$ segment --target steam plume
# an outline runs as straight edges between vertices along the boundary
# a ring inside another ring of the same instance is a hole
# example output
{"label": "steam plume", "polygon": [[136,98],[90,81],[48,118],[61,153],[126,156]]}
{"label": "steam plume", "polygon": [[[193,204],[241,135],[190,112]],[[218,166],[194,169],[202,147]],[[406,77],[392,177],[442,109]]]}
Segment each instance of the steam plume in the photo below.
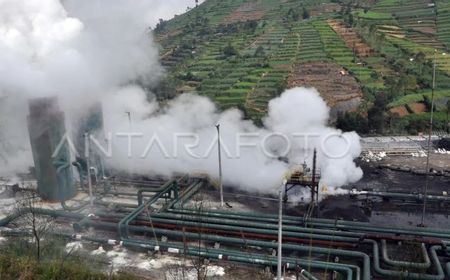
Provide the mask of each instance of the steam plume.
{"label": "steam plume", "polygon": [[[235,157],[230,159],[224,152],[224,178],[226,183],[254,191],[269,191],[278,185],[290,165],[312,160],[312,149],[321,145],[330,133],[336,133],[341,136],[333,138],[324,144],[334,155],[348,149],[348,153],[338,159],[328,158],[320,148],[318,157],[324,184],[339,186],[359,179],[362,173],[352,160],[360,154],[359,137],[353,133],[343,134],[327,126],[329,110],[315,89],[302,88],[289,90],[270,102],[268,115],[262,129],[242,117],[242,113],[236,109],[220,112],[209,99],[192,94],[186,94],[178,97],[164,106],[152,101],[151,94],[135,84],[150,85],[156,82],[164,73],[158,61],[158,51],[148,27],[154,25],[160,17],[158,7],[166,7],[166,1],[93,0],[89,1],[69,0],[0,0],[0,97],[1,103],[0,174],[23,170],[32,163],[26,128],[27,99],[31,97],[58,95],[65,111],[72,119],[76,119],[86,106],[95,101],[103,101],[106,130],[115,133],[139,132],[144,136],[134,140],[131,149],[132,158],[128,156],[128,139],[117,137],[113,139],[113,157],[107,160],[112,167],[141,173],[169,175],[175,172],[200,172],[217,176],[217,149],[214,139],[216,135],[215,124],[220,123],[224,147]],[[239,133],[252,133],[256,135],[252,142],[260,143],[273,132],[287,134],[292,145],[289,154],[283,155],[283,139],[272,138],[266,143],[272,153],[286,157],[286,161],[268,157],[258,148],[242,148],[237,158],[236,137]],[[196,158],[184,149],[186,142],[174,143],[174,137],[176,133],[197,134],[199,143],[191,150],[202,158]],[[149,139],[156,134],[165,147],[178,147],[177,158],[169,158],[157,149],[148,149]],[[316,134],[307,147],[303,139],[294,138],[294,133],[312,133]],[[131,121],[126,117],[126,112],[130,113]],[[140,157],[147,150],[146,157]]]}

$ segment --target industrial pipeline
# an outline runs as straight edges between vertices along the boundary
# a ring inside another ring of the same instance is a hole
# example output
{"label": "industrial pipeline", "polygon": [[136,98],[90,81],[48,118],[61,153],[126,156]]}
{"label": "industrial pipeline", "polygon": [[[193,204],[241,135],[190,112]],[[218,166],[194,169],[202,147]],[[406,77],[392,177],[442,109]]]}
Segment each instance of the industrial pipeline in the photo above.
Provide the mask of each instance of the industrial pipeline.
{"label": "industrial pipeline", "polygon": [[[186,176],[170,180],[160,185],[154,184],[137,187],[135,192],[118,192],[105,187],[94,191],[96,209],[89,209],[88,204],[82,202],[76,207],[64,207],[64,211],[44,209],[33,209],[34,213],[73,220],[74,233],[54,232],[67,238],[113,244],[148,251],[166,251],[173,254],[184,254],[217,260],[267,266],[276,266],[276,257],[272,253],[277,249],[278,215],[269,214],[193,208],[186,207],[193,196],[209,185],[207,178]],[[283,215],[282,238],[283,257],[282,262],[286,270],[300,270],[306,279],[317,279],[317,275],[324,271],[334,271],[346,279],[383,279],[390,278],[436,280],[450,278],[450,255],[446,245],[450,243],[450,230],[433,228],[376,226],[363,222],[301,217]],[[419,260],[407,260],[389,255],[389,248],[396,246],[401,248],[405,244],[416,246],[421,255]],[[117,232],[117,240],[106,240],[100,236],[86,236],[81,233],[88,228]],[[16,212],[0,221],[0,227],[4,227],[27,213],[27,209]],[[136,203],[104,202],[105,197],[127,196],[136,199]],[[190,241],[201,241],[201,246],[192,246]],[[162,205],[155,206],[162,201]]]}

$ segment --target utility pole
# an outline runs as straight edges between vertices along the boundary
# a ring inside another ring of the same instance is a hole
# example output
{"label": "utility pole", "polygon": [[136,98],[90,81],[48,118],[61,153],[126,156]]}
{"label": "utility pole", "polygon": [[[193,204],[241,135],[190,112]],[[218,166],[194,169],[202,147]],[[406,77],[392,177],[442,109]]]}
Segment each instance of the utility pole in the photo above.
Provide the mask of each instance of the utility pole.
{"label": "utility pole", "polygon": [[430,159],[432,142],[431,140],[432,136],[434,117],[434,100],[436,81],[436,56],[437,50],[435,50],[433,64],[433,77],[432,86],[431,107],[430,122],[429,126],[428,145],[427,149],[428,151],[426,163],[426,178],[423,201],[423,209],[422,213],[421,224],[420,226],[424,227],[425,225],[424,221],[425,219],[427,199],[429,184]]}
{"label": "utility pole", "polygon": [[222,171],[221,152],[221,147],[220,128],[220,124],[217,124],[216,127],[217,131],[218,143],[218,154],[219,172],[219,182],[220,200],[220,204],[223,209],[224,205],[223,192]]}
{"label": "utility pole", "polygon": [[[316,202],[317,199],[318,201],[318,183],[320,182],[316,182],[316,167],[317,155],[317,151],[318,150],[314,149],[313,156],[313,162],[312,173],[311,186],[312,184],[311,191],[311,202],[313,205],[314,206]],[[317,183],[317,187],[316,185]]]}
{"label": "utility pole", "polygon": [[283,205],[284,191],[288,182],[285,178],[281,187],[279,191],[279,203],[278,232],[278,242],[277,263],[277,280],[283,280],[282,273],[282,235],[283,235],[282,231],[283,223],[282,219],[283,215]]}
{"label": "utility pole", "polygon": [[85,133],[84,135],[85,139],[85,156],[87,172],[88,181],[89,197],[90,201],[90,205],[91,209],[93,209],[94,203],[93,198],[92,183],[91,174],[90,155],[90,135],[89,133]]}
{"label": "utility pole", "polygon": [[131,128],[131,122],[132,124],[131,117],[131,113],[132,112],[128,111],[124,113],[128,114],[126,115],[128,116],[129,128]]}

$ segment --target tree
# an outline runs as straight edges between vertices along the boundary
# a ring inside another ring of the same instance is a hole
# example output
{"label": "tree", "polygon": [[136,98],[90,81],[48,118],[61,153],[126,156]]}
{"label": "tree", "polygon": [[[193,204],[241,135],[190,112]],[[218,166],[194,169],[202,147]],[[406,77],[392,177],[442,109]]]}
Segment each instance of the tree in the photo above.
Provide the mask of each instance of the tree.
{"label": "tree", "polygon": [[256,50],[254,56],[257,57],[264,57],[265,55],[265,51],[263,47],[261,46],[259,46]]}
{"label": "tree", "polygon": [[423,65],[426,61],[426,56],[421,50],[420,52],[416,54],[415,58],[414,58],[416,63],[418,64],[419,68],[419,74],[422,75],[423,73]]}
{"label": "tree", "polygon": [[339,112],[337,117],[336,126],[338,128],[344,131],[355,131],[361,134],[367,134],[369,131],[368,122],[367,118],[366,118],[359,113],[355,112],[344,112],[346,113]]}
{"label": "tree", "polygon": [[307,19],[310,18],[310,14],[308,10],[304,7],[303,6],[302,17],[303,19]]}
{"label": "tree", "polygon": [[36,260],[40,261],[42,256],[43,246],[42,241],[50,234],[53,224],[51,218],[46,218],[40,217],[36,206],[40,199],[35,190],[24,192],[22,198],[18,204],[18,211],[23,211],[27,213],[21,217],[24,218],[26,225],[30,227],[30,230],[35,249]]}
{"label": "tree", "polygon": [[379,51],[384,43],[385,43],[386,39],[386,37],[385,33],[374,33],[375,35],[375,41],[376,49]]}
{"label": "tree", "polygon": [[238,54],[238,52],[235,48],[235,47],[232,46],[230,42],[224,49],[223,51],[225,55],[225,56],[229,57],[230,56],[234,56]]}
{"label": "tree", "polygon": [[167,22],[162,19],[159,19],[159,22],[157,24],[155,28],[155,32],[158,33],[162,32],[165,28],[167,24]]}
{"label": "tree", "polygon": [[378,72],[374,71],[372,71],[370,75],[370,77],[374,80],[378,80],[379,79],[379,75]]}
{"label": "tree", "polygon": [[387,95],[383,93],[379,93],[375,98],[374,104],[373,104],[372,108],[368,111],[368,115],[369,127],[371,130],[381,134],[384,132],[385,127],[386,117],[385,113],[388,102],[388,100]]}

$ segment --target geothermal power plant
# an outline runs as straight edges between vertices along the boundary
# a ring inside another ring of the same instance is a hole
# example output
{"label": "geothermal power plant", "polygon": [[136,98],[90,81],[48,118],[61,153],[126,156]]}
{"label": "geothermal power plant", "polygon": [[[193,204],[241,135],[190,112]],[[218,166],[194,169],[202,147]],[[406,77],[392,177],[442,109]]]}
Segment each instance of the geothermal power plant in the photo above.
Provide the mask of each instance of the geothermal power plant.
{"label": "geothermal power plant", "polygon": [[[29,101],[28,129],[34,162],[34,176],[13,183],[3,182],[2,197],[15,196],[30,189],[36,189],[40,202],[35,205],[11,210],[0,222],[0,235],[6,238],[30,234],[17,221],[30,214],[52,218],[58,226],[51,233],[70,242],[96,244],[107,250],[122,248],[155,256],[161,254],[176,257],[188,257],[219,265],[234,264],[243,267],[266,268],[275,275],[279,273],[300,279],[431,279],[450,279],[450,231],[439,226],[448,220],[450,197],[445,189],[449,182],[450,171],[433,169],[429,173],[404,165],[400,159],[397,163],[381,163],[384,159],[405,156],[420,158],[426,147],[426,137],[374,138],[362,139],[363,153],[358,160],[365,172],[363,179],[334,193],[321,183],[321,173],[317,165],[316,150],[311,164],[298,165],[289,172],[280,186],[273,186],[277,191],[270,195],[244,191],[234,186],[224,185],[221,193],[222,180],[202,174],[180,174],[169,177],[135,175],[104,167],[102,156],[89,145],[91,132],[103,130],[102,107],[97,104],[77,126],[73,143],[61,141],[66,133],[66,118],[56,98],[40,98]],[[91,149],[73,156],[70,145],[80,150]],[[425,195],[420,187],[428,183],[428,190]],[[439,143],[438,136],[433,143]]]}
{"label": "geothermal power plant", "polygon": [[450,0],[19,0],[0,0],[0,280],[360,280],[450,280]]}

